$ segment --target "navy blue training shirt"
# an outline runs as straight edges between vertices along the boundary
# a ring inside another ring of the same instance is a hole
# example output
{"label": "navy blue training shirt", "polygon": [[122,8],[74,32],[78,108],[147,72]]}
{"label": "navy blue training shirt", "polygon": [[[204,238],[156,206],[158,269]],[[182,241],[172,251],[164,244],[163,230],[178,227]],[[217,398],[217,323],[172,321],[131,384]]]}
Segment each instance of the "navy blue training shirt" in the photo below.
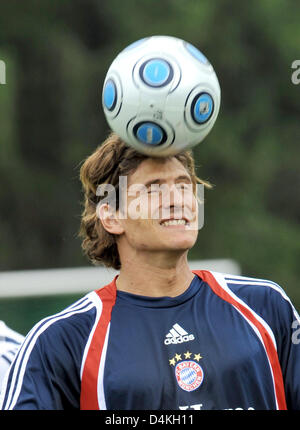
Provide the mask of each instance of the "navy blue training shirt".
{"label": "navy blue training shirt", "polygon": [[28,334],[12,365],[2,394],[1,409],[76,409],[125,410],[288,409],[300,409],[300,347],[296,329],[300,326],[299,316],[283,290],[272,281],[203,271],[194,271],[195,276],[188,289],[178,297],[145,297],[116,290],[116,278],[108,285],[88,294],[76,303],[57,314],[43,319]]}

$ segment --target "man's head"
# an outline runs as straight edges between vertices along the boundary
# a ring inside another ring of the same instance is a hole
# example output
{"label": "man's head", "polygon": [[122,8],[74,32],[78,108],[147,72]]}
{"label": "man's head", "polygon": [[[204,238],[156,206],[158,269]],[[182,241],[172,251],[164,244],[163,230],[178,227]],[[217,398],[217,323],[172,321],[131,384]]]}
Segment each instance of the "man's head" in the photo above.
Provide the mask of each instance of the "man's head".
{"label": "man's head", "polygon": [[[80,177],[85,194],[84,209],[81,222],[80,235],[83,239],[82,246],[85,253],[94,264],[100,263],[120,270],[122,257],[131,251],[156,253],[167,252],[185,252],[193,246],[197,238],[197,229],[195,225],[197,219],[196,186],[200,184],[210,187],[208,183],[199,179],[195,172],[194,161],[190,152],[186,151],[169,158],[153,158],[139,153],[126,145],[116,134],[112,133],[102,145],[98,147],[94,153],[85,160],[80,172]],[[101,187],[105,190],[113,190],[113,199],[107,197],[101,191]]]}

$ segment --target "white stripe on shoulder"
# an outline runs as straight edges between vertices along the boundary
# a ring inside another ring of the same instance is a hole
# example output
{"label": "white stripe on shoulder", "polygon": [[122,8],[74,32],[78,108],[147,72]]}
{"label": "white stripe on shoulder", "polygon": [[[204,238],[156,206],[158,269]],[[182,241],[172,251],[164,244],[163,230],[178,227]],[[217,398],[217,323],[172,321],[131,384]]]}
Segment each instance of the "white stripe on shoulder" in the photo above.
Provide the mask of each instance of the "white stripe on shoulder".
{"label": "white stripe on shoulder", "polygon": [[[213,272],[211,272],[217,281],[226,292],[238,302],[248,309],[255,317],[265,328],[269,334],[274,344],[275,348],[277,348],[275,337],[272,330],[271,329],[267,322],[263,319],[251,308],[230,289],[227,284],[226,278],[223,274],[216,272],[211,271]],[[256,333],[259,331],[255,328]],[[259,335],[259,336],[262,341],[260,334]]]}
{"label": "white stripe on shoulder", "polygon": [[104,386],[104,370],[106,359],[107,348],[109,335],[110,331],[110,327],[111,323],[109,323],[108,326],[106,334],[102,352],[101,357],[99,368],[97,383],[97,393],[99,408],[101,410],[105,410],[107,409],[106,404]]}
{"label": "white stripe on shoulder", "polygon": [[[267,322],[263,319],[251,308],[242,300],[232,292],[232,291],[228,286],[224,274],[219,273],[211,271],[211,272],[221,287],[232,297],[239,303],[249,310],[252,314],[263,326],[267,331],[270,336],[276,350],[277,350],[277,346],[276,342],[275,337],[270,327]],[[275,384],[274,376],[270,360],[264,342],[258,329],[242,312],[233,305],[238,312],[240,313],[253,329],[257,335],[260,340],[265,352],[268,362],[273,383],[274,395],[275,400],[276,404],[276,408],[278,409],[278,404],[276,395]]]}
{"label": "white stripe on shoulder", "polygon": [[82,375],[87,355],[94,333],[99,321],[100,317],[101,316],[103,307],[102,302],[100,298],[96,293],[97,292],[92,292],[91,294],[90,292],[90,297],[93,302],[95,307],[96,307],[96,317],[94,323],[84,350],[81,366],[80,373],[80,379],[82,379]]}
{"label": "white stripe on shoulder", "polygon": [[[9,391],[3,398],[3,405],[0,405],[0,408],[7,409],[13,409],[18,399],[21,389],[26,368],[31,352],[39,336],[51,325],[60,320],[68,318],[75,314],[87,312],[95,306],[91,297],[93,293],[88,293],[84,298],[76,302],[62,311],[52,316],[43,319],[32,328],[26,337],[21,347],[12,369],[11,381]],[[6,387],[3,387],[3,391],[6,392]]]}
{"label": "white stripe on shoulder", "polygon": [[282,287],[276,283],[270,280],[255,278],[246,277],[233,275],[229,275],[225,274],[224,278],[227,284],[248,285],[254,285],[258,286],[269,287],[280,293],[283,298],[289,303],[292,309],[294,316],[299,323],[300,323],[300,317],[298,313],[290,299]]}

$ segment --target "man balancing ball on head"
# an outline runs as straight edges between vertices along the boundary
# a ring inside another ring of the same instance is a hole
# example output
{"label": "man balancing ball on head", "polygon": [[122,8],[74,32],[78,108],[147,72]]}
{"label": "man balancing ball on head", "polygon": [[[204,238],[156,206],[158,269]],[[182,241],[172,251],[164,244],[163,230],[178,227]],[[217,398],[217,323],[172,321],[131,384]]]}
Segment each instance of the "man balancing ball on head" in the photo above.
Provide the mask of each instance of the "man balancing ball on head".
{"label": "man balancing ball on head", "polygon": [[[111,134],[107,139],[81,166],[81,179],[85,195],[85,205],[82,217],[80,234],[83,239],[83,248],[90,260],[119,270],[119,274],[106,286],[99,284],[99,290],[91,292],[74,304],[57,314],[44,319],[33,328],[27,336],[10,370],[2,398],[2,409],[94,409],[107,410],[268,409],[300,409],[300,342],[295,335],[299,317],[283,290],[272,281],[203,271],[190,271],[187,259],[188,252],[194,245],[198,236],[196,190],[197,184],[209,185],[196,176],[192,155],[188,151],[168,158],[151,158],[128,147],[115,134]],[[99,193],[99,185],[112,185],[116,191],[114,204]],[[120,177],[127,178],[127,189],[118,187]],[[171,193],[166,199],[161,192],[161,185]],[[120,207],[119,202],[126,196],[127,207]],[[127,191],[133,186],[141,192],[135,194]]]}

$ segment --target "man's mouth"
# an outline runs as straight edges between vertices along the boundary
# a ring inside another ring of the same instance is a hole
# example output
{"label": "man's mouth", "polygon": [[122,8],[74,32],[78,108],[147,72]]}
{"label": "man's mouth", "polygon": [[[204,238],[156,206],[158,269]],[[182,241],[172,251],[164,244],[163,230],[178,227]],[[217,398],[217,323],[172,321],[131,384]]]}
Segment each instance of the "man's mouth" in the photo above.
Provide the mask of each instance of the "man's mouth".
{"label": "man's mouth", "polygon": [[182,226],[189,225],[188,221],[186,219],[182,218],[183,219],[170,219],[164,220],[160,222],[160,225],[164,227],[173,226]]}

